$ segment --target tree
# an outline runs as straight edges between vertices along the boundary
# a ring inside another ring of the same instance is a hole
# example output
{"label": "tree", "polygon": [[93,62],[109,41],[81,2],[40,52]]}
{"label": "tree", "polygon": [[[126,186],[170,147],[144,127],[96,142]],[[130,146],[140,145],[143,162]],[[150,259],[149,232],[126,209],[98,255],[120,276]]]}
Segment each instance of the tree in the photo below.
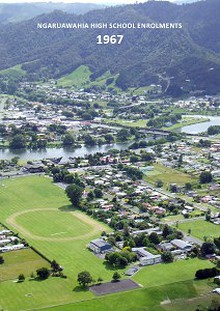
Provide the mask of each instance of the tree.
{"label": "tree", "polygon": [[75,184],[72,184],[68,186],[65,191],[67,196],[68,196],[71,202],[74,206],[78,206],[82,196],[83,192],[83,188]]}
{"label": "tree", "polygon": [[87,199],[88,201],[92,201],[94,198],[94,193],[95,192],[91,191],[87,194]]}
{"label": "tree", "polygon": [[154,244],[159,244],[160,243],[160,239],[157,233],[156,232],[152,232],[149,236],[149,240]]}
{"label": "tree", "polygon": [[188,191],[192,190],[192,184],[190,182],[186,182],[188,183],[185,183],[185,189]]}
{"label": "tree", "polygon": [[53,272],[57,272],[62,270],[62,269],[58,263],[54,260],[51,262],[51,267]]}
{"label": "tree", "polygon": [[205,171],[206,172],[202,172],[199,177],[200,184],[203,184],[212,182],[212,178],[213,180],[211,172]]}
{"label": "tree", "polygon": [[196,271],[195,276],[198,279],[204,279],[214,277],[218,275],[219,273],[218,268],[217,270],[214,266],[214,268],[210,268],[202,269]]}
{"label": "tree", "polygon": [[48,278],[50,274],[49,270],[45,267],[43,267],[38,269],[37,268],[36,273],[39,279],[44,280]]}
{"label": "tree", "polygon": [[96,140],[90,135],[89,134],[85,136],[84,139],[85,145],[92,146],[94,146],[96,144]]}
{"label": "tree", "polygon": [[104,280],[100,277],[98,277],[97,282],[99,284]]}
{"label": "tree", "polygon": [[215,253],[215,244],[211,242],[204,242],[201,247],[201,252],[203,256],[213,254]]}
{"label": "tree", "polygon": [[128,130],[124,128],[122,129],[117,133],[117,137],[119,141],[127,141],[130,136],[130,134],[129,130]]}
{"label": "tree", "polygon": [[19,160],[19,158],[20,157],[16,156],[11,159],[11,162],[13,165],[17,165]]}
{"label": "tree", "polygon": [[172,230],[166,223],[163,228],[162,235],[165,239],[168,235],[172,233]]}
{"label": "tree", "polygon": [[86,287],[91,283],[92,283],[93,280],[89,272],[87,271],[83,271],[79,273],[78,276],[77,280],[80,285],[84,287]]}
{"label": "tree", "polygon": [[116,273],[115,271],[112,277],[112,278],[115,282],[119,280],[121,277],[121,276],[116,270]]}
{"label": "tree", "polygon": [[18,281],[21,282],[22,282],[26,279],[25,278],[24,274],[20,274],[18,277]]}
{"label": "tree", "polygon": [[168,263],[173,262],[174,258],[171,252],[169,251],[165,251],[167,252],[163,252],[161,256],[162,261],[166,263]]}
{"label": "tree", "polygon": [[26,141],[25,137],[21,134],[16,134],[18,135],[15,135],[12,139],[9,144],[9,148],[12,149],[21,149],[26,147]]}
{"label": "tree", "polygon": [[158,180],[155,182],[155,186],[159,188],[163,187],[163,181],[162,180]]}
{"label": "tree", "polygon": [[63,138],[63,146],[70,146],[74,145],[75,141],[73,137],[70,133],[66,133],[64,137]]}
{"label": "tree", "polygon": [[104,135],[104,136],[106,143],[110,143],[109,144],[113,142],[114,141],[114,137],[110,134],[108,134]]}
{"label": "tree", "polygon": [[103,193],[101,189],[99,188],[95,188],[94,190],[94,194],[96,198],[101,198],[103,195]]}

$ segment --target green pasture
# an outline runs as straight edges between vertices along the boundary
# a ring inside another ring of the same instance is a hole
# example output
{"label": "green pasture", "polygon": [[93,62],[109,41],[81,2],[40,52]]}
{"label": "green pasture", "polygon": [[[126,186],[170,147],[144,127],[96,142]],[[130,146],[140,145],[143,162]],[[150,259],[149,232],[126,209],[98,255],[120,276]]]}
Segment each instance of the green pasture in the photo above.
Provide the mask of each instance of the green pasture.
{"label": "green pasture", "polygon": [[29,249],[24,249],[11,252],[9,252],[2,254],[5,263],[0,265],[0,282],[8,280],[13,280],[17,279],[19,274],[24,274],[26,278],[27,277],[30,277],[31,273],[36,271],[36,269],[43,267],[50,267],[49,263],[40,256],[35,252],[32,250],[28,248]]}
{"label": "green pasture", "polygon": [[195,273],[198,269],[209,268],[215,267],[214,265],[208,261],[204,260],[194,259],[190,259],[188,260],[179,260],[175,262],[168,264],[161,264],[149,266],[142,269],[133,277],[133,280],[145,287],[149,287],[163,285],[178,282],[190,280],[194,280]]}
{"label": "green pasture", "polygon": [[0,71],[0,76],[3,76],[12,78],[16,80],[16,79],[20,79],[22,77],[26,75],[26,71],[21,68],[21,65],[17,65],[15,66],[7,69],[1,70]]}
{"label": "green pasture", "polygon": [[85,65],[81,65],[71,73],[70,74],[59,79],[58,78],[57,84],[58,86],[69,87],[74,86],[79,87],[84,85],[90,82],[90,78],[91,73],[90,69],[86,66]]}
{"label": "green pasture", "polygon": [[204,237],[208,238],[219,237],[220,235],[220,226],[218,225],[216,225],[204,220],[196,220],[192,222],[179,223],[179,229],[187,233],[190,228],[191,232],[191,235],[196,237],[202,240],[204,240]]}
{"label": "green pasture", "polygon": [[[90,76],[92,73],[89,68],[89,67],[85,65],[82,65],[77,68],[71,73],[65,76],[64,76],[57,80],[57,84],[58,86],[69,87],[81,87],[79,88],[86,87],[91,87],[95,85],[102,87],[102,86],[111,87],[115,89],[119,90],[120,89],[115,86],[115,80],[117,79],[118,75],[112,76],[112,74],[108,71],[99,77],[98,77],[93,81],[91,81]],[[106,83],[109,78],[113,79],[111,83],[107,85],[107,83]]]}
{"label": "green pasture", "polygon": [[166,188],[170,184],[174,183],[180,186],[183,185],[188,182],[192,182],[196,179],[190,176],[191,175],[186,174],[174,169],[166,167],[160,164],[154,164],[154,170],[145,172],[145,176],[144,179],[148,182],[154,184],[155,184],[156,181],[161,180],[164,184],[164,188]]}
{"label": "green pasture", "polygon": [[[205,294],[203,293],[209,291],[213,288],[205,284],[202,293],[200,290],[198,282],[190,280],[192,281],[187,281],[174,283],[161,286],[157,286],[135,290],[133,291],[110,295],[103,297],[96,298],[89,301],[85,301],[74,304],[59,306],[50,308],[46,308],[45,311],[115,311],[113,310],[122,311],[161,311],[168,310],[167,307],[171,302],[175,302],[181,300],[182,304],[188,302],[187,307],[188,305],[187,311],[195,311],[195,309],[190,307],[190,302],[196,297],[200,294]],[[203,299],[209,299],[209,296],[203,296]],[[179,311],[177,308],[175,311]],[[161,274],[161,278],[163,277]]]}

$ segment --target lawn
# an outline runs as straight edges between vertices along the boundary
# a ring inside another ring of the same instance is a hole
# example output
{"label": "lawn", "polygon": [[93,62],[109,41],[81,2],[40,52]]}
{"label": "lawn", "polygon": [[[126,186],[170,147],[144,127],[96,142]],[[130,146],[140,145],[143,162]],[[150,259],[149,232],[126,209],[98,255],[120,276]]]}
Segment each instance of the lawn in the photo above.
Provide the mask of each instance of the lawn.
{"label": "lawn", "polygon": [[44,281],[39,281],[27,279],[23,283],[18,283],[11,281],[0,282],[0,310],[16,311],[25,310],[38,310],[46,306],[54,306],[62,304],[71,303],[78,300],[90,299],[93,298],[93,294],[87,291],[85,293],[84,291],[78,292],[74,290],[74,285],[70,279],[52,278],[51,276],[48,280]]}
{"label": "lawn", "polygon": [[[45,309],[45,311],[112,311],[164,311],[166,305],[161,304],[161,302],[173,301],[181,299],[182,303],[187,300],[192,299],[198,295],[197,282],[193,281],[186,281],[184,282],[175,283],[162,286],[153,287],[149,288],[145,288],[122,293],[109,295],[105,297],[98,298],[88,301],[56,307]],[[204,290],[206,292],[212,290],[207,285]],[[195,311],[195,308],[191,309],[187,308],[188,311]],[[179,309],[174,309],[176,311]]]}
{"label": "lawn", "polygon": [[211,238],[220,236],[220,226],[219,226],[203,220],[198,220],[188,223],[180,223],[179,225],[179,229],[187,233],[190,228],[191,230],[191,235],[196,237],[202,240],[204,240],[204,237]]}
{"label": "lawn", "polygon": [[144,179],[148,182],[154,184],[155,184],[156,181],[161,180],[164,184],[164,185],[165,190],[169,185],[170,184],[175,183],[178,185],[185,185],[185,183],[190,182],[192,183],[195,180],[190,175],[186,174],[174,169],[166,167],[160,164],[154,164],[154,170],[152,171],[146,171]]}
{"label": "lawn", "polygon": [[108,123],[112,122],[119,125],[119,126],[121,125],[125,126],[134,127],[146,128],[146,124],[148,120],[147,119],[135,120],[131,120],[119,119],[113,118],[115,119],[108,119],[102,120],[106,123]]}
{"label": "lawn", "polygon": [[194,279],[195,273],[199,269],[201,269],[210,267],[214,267],[213,264],[208,261],[204,260],[194,259],[190,259],[188,260],[180,260],[170,264],[161,264],[149,266],[142,269],[133,277],[133,280],[139,284],[143,285],[145,287],[149,287],[163,285],[177,282],[190,280]]}
{"label": "lawn", "polygon": [[36,269],[43,267],[48,267],[50,266],[48,262],[38,255],[37,253],[30,249],[22,249],[24,250],[19,250],[2,254],[4,259],[4,264],[0,265],[0,282],[8,280],[17,279],[18,275],[23,273],[26,277],[30,277],[31,273],[36,271]]}
{"label": "lawn", "polygon": [[35,210],[23,213],[16,217],[15,221],[21,225],[34,235],[45,237],[54,237],[58,238],[67,237],[76,237],[80,234],[82,235],[92,230],[92,226],[87,223],[83,222],[79,219],[74,216],[74,213],[64,212],[57,210],[49,209],[47,210]]}

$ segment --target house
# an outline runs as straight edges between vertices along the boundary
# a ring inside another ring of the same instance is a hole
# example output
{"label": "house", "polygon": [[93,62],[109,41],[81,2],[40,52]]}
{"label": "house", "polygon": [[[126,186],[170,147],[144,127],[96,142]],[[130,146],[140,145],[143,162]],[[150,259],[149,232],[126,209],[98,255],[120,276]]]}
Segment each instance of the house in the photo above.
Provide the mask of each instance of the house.
{"label": "house", "polygon": [[147,251],[143,248],[132,248],[132,251],[136,253],[138,256],[140,260],[140,264],[143,266],[150,265],[158,263],[162,262],[161,261],[161,255],[154,255]]}
{"label": "house", "polygon": [[100,253],[104,253],[108,252],[112,250],[112,246],[107,242],[102,239],[98,239],[91,241],[88,246],[89,249],[93,251],[93,252],[97,254]]}
{"label": "house", "polygon": [[167,242],[168,243],[161,243],[157,245],[157,249],[159,249],[161,251],[171,251],[174,247],[171,243]]}
{"label": "house", "polygon": [[181,249],[183,251],[190,251],[192,249],[192,245],[191,244],[184,241],[180,239],[175,239],[171,241],[171,244],[178,249]]}
{"label": "house", "polygon": [[162,233],[162,232],[159,227],[155,227],[155,228],[146,229],[142,230],[136,230],[131,233],[133,237],[134,236],[135,236],[139,234],[143,234],[143,233],[147,235],[149,235],[153,232],[155,232],[159,235],[163,234]]}

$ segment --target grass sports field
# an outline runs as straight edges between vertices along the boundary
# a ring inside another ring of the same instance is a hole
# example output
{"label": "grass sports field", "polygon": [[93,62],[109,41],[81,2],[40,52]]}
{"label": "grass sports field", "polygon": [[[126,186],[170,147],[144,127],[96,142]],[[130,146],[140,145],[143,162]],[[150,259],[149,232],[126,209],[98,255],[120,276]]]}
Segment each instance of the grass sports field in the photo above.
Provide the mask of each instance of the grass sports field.
{"label": "grass sports field", "polygon": [[[108,227],[96,221],[84,214],[71,208],[63,190],[54,185],[49,178],[38,176],[15,178],[0,181],[0,220],[22,236],[32,245],[50,259],[55,260],[64,267],[64,272],[68,277],[67,279],[53,278],[43,281],[29,280],[31,270],[35,271],[40,265],[45,266],[46,262],[37,262],[42,259],[32,254],[30,250],[21,251],[3,255],[7,261],[7,265],[3,264],[1,268],[10,271],[11,275],[6,276],[4,281],[0,282],[0,309],[7,310],[39,310],[46,307],[50,310],[69,311],[85,311],[109,311],[113,310],[126,311],[142,311],[150,310],[154,311],[165,310],[159,303],[165,299],[187,298],[192,298],[203,292],[210,291],[211,287],[204,282],[193,282],[194,273],[197,269],[209,266],[210,262],[195,260],[177,262],[172,265],[158,265],[144,268],[134,276],[134,280],[141,284],[143,288],[122,293],[109,295],[98,298],[88,291],[81,290],[76,281],[77,275],[80,271],[88,270],[95,279],[102,277],[106,282],[111,279],[113,271],[104,265],[102,261],[87,250],[86,246],[90,240],[98,237],[103,230],[110,231]],[[21,269],[27,277],[23,283],[15,283],[12,279],[17,278],[18,272],[22,273]],[[30,271],[26,268],[29,262]],[[202,289],[198,287],[203,284]],[[0,273],[4,273],[1,269]]]}

